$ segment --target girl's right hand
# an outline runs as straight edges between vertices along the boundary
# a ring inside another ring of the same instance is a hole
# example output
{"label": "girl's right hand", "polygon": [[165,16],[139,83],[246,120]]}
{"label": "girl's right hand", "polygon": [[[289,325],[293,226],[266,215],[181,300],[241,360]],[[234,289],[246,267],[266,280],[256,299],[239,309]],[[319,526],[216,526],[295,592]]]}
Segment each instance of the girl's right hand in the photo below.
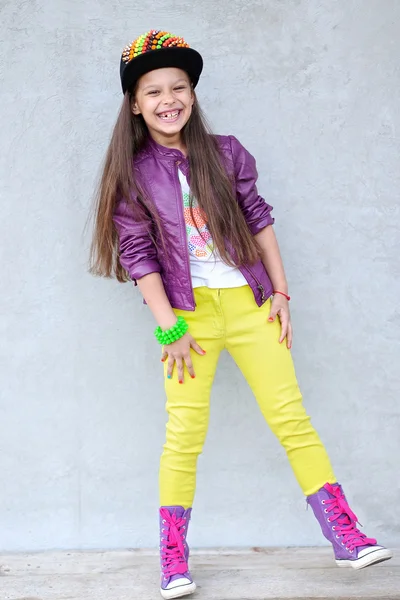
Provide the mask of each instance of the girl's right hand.
{"label": "girl's right hand", "polygon": [[190,347],[199,355],[205,355],[206,353],[197,343],[191,335],[187,332],[182,338],[168,345],[164,346],[163,353],[161,359],[164,363],[168,356],[168,362],[167,377],[171,380],[175,363],[177,370],[179,383],[184,383],[184,363],[192,379],[196,378],[190,354]]}

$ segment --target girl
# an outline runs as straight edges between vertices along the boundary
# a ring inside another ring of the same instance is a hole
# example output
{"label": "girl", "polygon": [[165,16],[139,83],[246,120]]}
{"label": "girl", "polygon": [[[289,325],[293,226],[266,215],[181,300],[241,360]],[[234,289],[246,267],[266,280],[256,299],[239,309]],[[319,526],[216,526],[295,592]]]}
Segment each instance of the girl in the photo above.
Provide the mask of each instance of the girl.
{"label": "girl", "polygon": [[114,275],[121,283],[130,279],[137,284],[156,321],[155,337],[163,347],[161,360],[165,363],[166,407],[169,417],[160,468],[160,514],[161,594],[165,600],[191,594],[196,587],[188,567],[189,549],[186,539],[195,490],[197,459],[202,450],[208,426],[210,392],[220,352],[225,348],[231,354],[252,389],[266,421],[284,447],[296,477],[326,537],[332,545],[337,565],[359,569],[391,558],[391,552],[358,530],[355,517],[333,472],[329,458],[304,409],[291,358],[292,332],[287,281],[273,227],[272,209],[256,191],[257,172],[254,159],[234,136],[212,136],[207,127],[194,91],[202,71],[202,57],[181,38],[154,29],[138,38],[123,50],[120,72],[124,98],[107,154],[98,197],[91,263],[92,273],[108,277]]}

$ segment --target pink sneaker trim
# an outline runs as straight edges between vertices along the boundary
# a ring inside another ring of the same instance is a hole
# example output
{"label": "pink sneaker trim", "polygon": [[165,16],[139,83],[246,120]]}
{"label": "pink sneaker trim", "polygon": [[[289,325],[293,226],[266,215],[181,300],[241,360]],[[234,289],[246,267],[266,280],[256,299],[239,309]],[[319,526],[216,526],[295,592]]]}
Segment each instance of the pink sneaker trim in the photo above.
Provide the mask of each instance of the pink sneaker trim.
{"label": "pink sneaker trim", "polygon": [[185,548],[184,544],[185,536],[185,529],[187,521],[185,517],[179,517],[174,513],[170,514],[167,508],[160,508],[160,515],[162,520],[161,525],[161,565],[164,578],[172,577],[178,575],[184,575],[188,570],[188,565],[185,556]]}
{"label": "pink sneaker trim", "polygon": [[377,544],[377,539],[369,538],[357,528],[358,518],[351,510],[339,485],[332,485],[328,483],[323,487],[333,498],[327,499],[322,502],[326,507],[325,511],[330,513],[328,523],[336,522],[333,531],[339,536],[343,536],[343,543],[349,551],[353,551],[357,547],[370,545],[373,546]]}

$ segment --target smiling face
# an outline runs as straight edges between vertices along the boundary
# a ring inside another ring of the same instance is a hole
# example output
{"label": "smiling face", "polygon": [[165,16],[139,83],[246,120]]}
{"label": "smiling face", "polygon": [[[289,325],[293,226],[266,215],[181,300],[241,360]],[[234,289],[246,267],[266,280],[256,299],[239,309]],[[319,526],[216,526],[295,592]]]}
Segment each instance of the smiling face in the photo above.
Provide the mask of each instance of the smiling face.
{"label": "smiling face", "polygon": [[165,146],[179,146],[181,139],[181,131],[190,118],[194,101],[194,95],[190,81],[186,72],[177,68],[164,68],[151,71],[140,78],[132,106],[132,112],[136,115],[141,114],[153,139],[158,143]]}

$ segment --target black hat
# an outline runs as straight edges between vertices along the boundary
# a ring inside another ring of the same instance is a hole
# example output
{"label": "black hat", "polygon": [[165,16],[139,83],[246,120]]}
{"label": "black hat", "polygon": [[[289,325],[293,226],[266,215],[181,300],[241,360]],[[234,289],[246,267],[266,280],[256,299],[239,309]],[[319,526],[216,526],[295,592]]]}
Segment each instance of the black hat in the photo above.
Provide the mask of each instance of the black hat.
{"label": "black hat", "polygon": [[123,93],[133,89],[139,78],[147,72],[161,68],[170,67],[180,68],[188,73],[194,87],[197,85],[203,66],[203,60],[200,54],[189,46],[183,39],[164,31],[152,30],[142,35],[130,44],[124,48],[121,59],[120,70],[121,81]]}

